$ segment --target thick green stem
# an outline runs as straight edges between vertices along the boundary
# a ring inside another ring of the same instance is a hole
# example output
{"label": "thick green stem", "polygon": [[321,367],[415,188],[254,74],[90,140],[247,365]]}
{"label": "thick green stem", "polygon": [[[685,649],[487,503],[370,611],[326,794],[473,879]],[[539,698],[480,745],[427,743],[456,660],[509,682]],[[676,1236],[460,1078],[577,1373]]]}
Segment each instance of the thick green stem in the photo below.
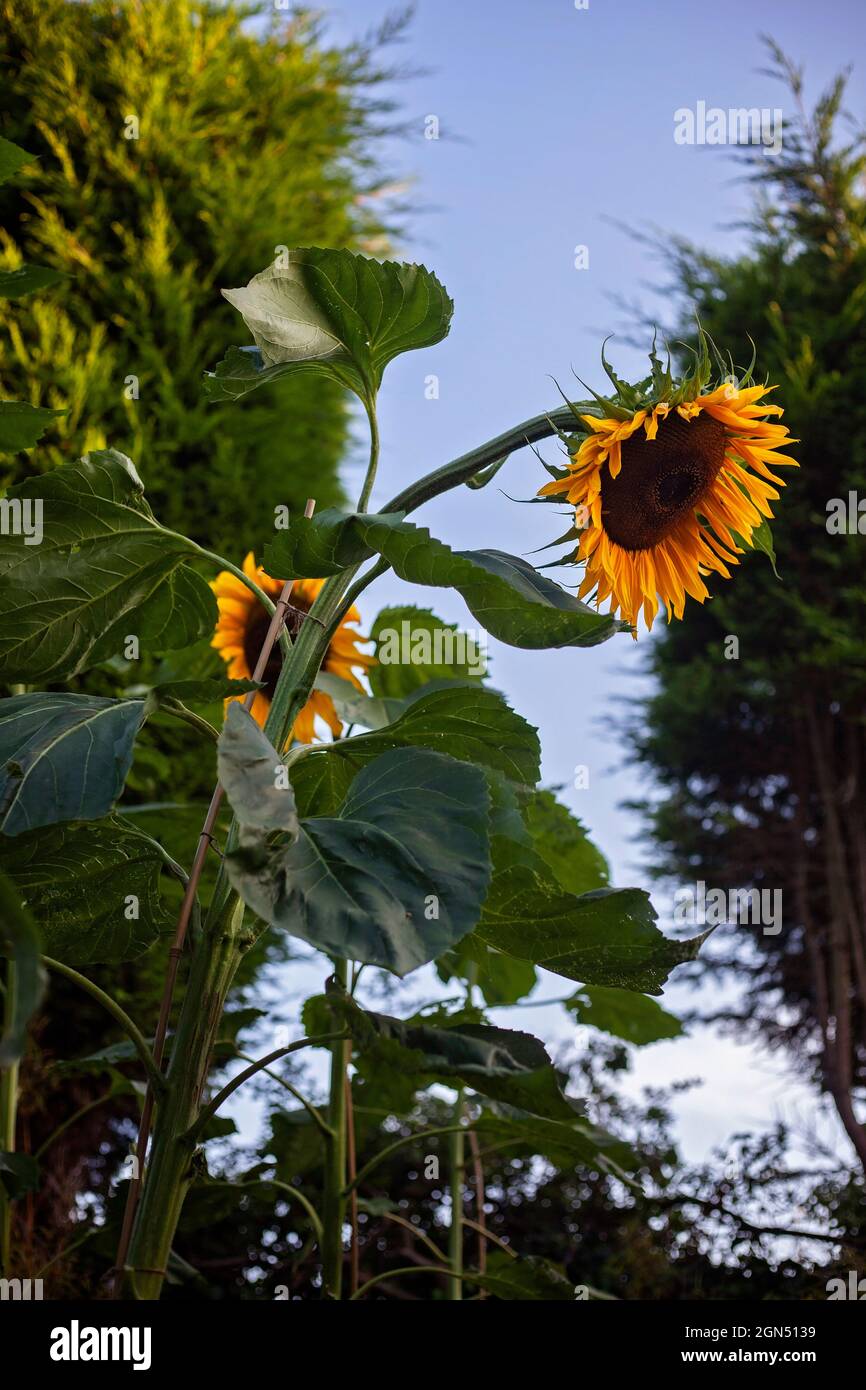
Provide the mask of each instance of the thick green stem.
{"label": "thick green stem", "polygon": [[[343,1263],[343,1228],[345,1209],[346,1163],[346,1107],[345,1086],[351,1043],[341,1040],[332,1044],[328,1121],[331,1133],[326,1141],[324,1185],[322,1216],[324,1232],[322,1253],[323,1279],[326,1295],[336,1299],[341,1298]],[[347,962],[342,960],[334,960],[334,972],[336,980],[345,989],[348,978]]]}
{"label": "thick green stem", "polygon": [[[11,1153],[15,1151],[19,1068],[17,1061],[0,1071],[0,1150]],[[0,1273],[7,1277],[11,1270],[11,1228],[12,1210],[11,1201],[0,1183]],[[5,1018],[11,1022],[14,1017],[16,988],[16,964],[10,959],[7,966],[5,998]]]}
{"label": "thick green stem", "polygon": [[249,942],[243,933],[243,904],[233,896],[211,929],[201,935],[194,948],[186,992],[173,1042],[164,1095],[158,1101],[151,1152],[136,1218],[128,1262],[137,1296],[145,1300],[158,1299],[182,1206],[197,1167],[195,1143],[189,1133],[199,1116],[213,1046],[231,983]]}
{"label": "thick green stem", "polygon": [[[463,1245],[463,1181],[465,1162],[465,1130],[457,1126],[451,1134],[449,1142],[450,1171],[451,1219],[449,1234],[449,1259],[451,1270],[449,1281],[449,1300],[460,1301],[462,1297]],[[463,1107],[463,1088],[457,1091],[455,1113],[459,1120]]]}

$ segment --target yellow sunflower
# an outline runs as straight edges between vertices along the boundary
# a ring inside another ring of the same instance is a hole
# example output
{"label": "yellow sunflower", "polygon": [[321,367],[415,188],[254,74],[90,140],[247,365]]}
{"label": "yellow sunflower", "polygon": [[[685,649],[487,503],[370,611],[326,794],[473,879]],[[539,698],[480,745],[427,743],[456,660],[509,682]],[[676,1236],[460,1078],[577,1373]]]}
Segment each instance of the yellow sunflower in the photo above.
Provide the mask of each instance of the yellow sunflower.
{"label": "yellow sunflower", "polygon": [[592,596],[597,606],[609,598],[611,611],[635,627],[641,610],[650,629],[662,599],[669,619],[682,617],[687,594],[702,604],[709,594],[703,578],[714,572],[728,578],[745,545],[753,546],[755,534],[773,514],[770,506],[784,482],[771,468],[798,465],[779,451],[794,443],[786,427],[769,418],[782,415],[781,407],[764,401],[772,387],[751,384],[751,370],[738,379],[732,367],[723,383],[705,391],[711,371],[706,339],[702,333],[695,372],[678,383],[652,352],[653,375],[634,387],[620,381],[604,363],[618,391],[610,398],[596,397],[600,414],[574,412],[582,429],[565,439],[571,458],[565,470],[549,469],[555,479],[540,490],[541,497],[566,500],[575,507],[578,546],[571,559],[586,566],[578,597]]}
{"label": "yellow sunflower", "polygon": [[[219,618],[211,645],[216,648],[227,665],[227,675],[233,679],[250,679],[270,623],[270,616],[250,589],[228,571],[221,571],[211,586],[217,598]],[[364,688],[355,671],[364,671],[375,659],[358,650],[356,643],[369,640],[349,627],[360,622],[360,615],[353,605],[332,638],[322,669],[349,681],[361,692]],[[342,724],[330,696],[315,689],[295,721],[290,738],[306,744],[314,741],[317,715],[328,725],[335,737],[341,736]],[[294,638],[325,581],[321,579],[295,580],[286,621],[287,631]],[[264,674],[264,688],[256,693],[251,712],[257,723],[264,726],[281,666],[281,651],[275,644]],[[267,575],[250,552],[243,563],[243,570],[268,596],[277,599],[285,582]]]}

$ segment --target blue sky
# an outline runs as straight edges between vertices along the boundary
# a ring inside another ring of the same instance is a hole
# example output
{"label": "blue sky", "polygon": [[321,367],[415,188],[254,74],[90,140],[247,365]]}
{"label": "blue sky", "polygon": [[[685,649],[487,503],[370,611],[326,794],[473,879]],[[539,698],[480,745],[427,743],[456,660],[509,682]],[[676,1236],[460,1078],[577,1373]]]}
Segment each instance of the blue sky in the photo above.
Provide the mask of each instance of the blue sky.
{"label": "blue sky", "polygon": [[[586,10],[567,0],[421,0],[398,57],[426,72],[401,80],[392,90],[411,129],[387,150],[394,177],[411,179],[410,210],[399,254],[434,268],[457,302],[450,338],[434,349],[401,357],[388,368],[381,400],[383,456],[377,493],[379,504],[410,479],[559,401],[552,378],[578,393],[572,370],[600,389],[599,347],[603,336],[639,327],[616,300],[638,303],[663,323],[671,318],[671,304],[655,290],[663,271],[650,252],[616,224],[673,232],[722,253],[734,253],[744,242],[740,222],[751,202],[725,150],[676,144],[674,112],[697,105],[789,109],[789,94],[768,76],[760,32],[770,33],[807,72],[807,94],[812,100],[854,53],[866,50],[866,7],[854,0],[766,0],[759,6],[739,0],[712,7],[685,0],[590,0]],[[492,643],[493,681],[541,731],[544,780],[571,788],[576,764],[589,765],[590,789],[564,793],[612,862],[616,883],[650,886],[640,866],[639,825],[618,804],[641,789],[635,768],[626,766],[613,721],[647,686],[642,676],[647,637],[635,644],[626,636],[585,652],[530,653]],[[707,1084],[679,1102],[681,1134],[694,1155],[743,1125],[762,1127],[779,1115],[812,1114],[816,1101],[786,1073],[783,1061],[703,1031],[685,1041],[658,1045],[638,1055],[632,1085],[702,1074]],[[510,503],[495,484],[481,492],[451,494],[420,512],[418,520],[456,547],[489,546],[525,554],[559,534],[553,510]],[[367,597],[366,617],[388,602],[430,602],[445,618],[471,623],[461,600],[442,591],[418,593],[388,577]],[[328,30],[337,41],[359,36],[394,8],[381,0],[328,7]],[[530,497],[546,477],[530,451],[523,451],[500,474],[496,484],[515,497]],[[551,1040],[574,1039],[574,1030],[553,1010],[522,1009],[519,1022]],[[609,345],[608,356],[626,377],[644,373],[642,355],[620,338]],[[849,106],[862,113],[864,64],[851,78]],[[746,332],[761,338],[761,305],[733,354],[747,356]],[[694,999],[675,986],[666,1002],[690,1007]],[[663,929],[670,930],[669,903],[655,894]],[[439,377],[439,399],[425,399],[425,378]],[[424,139],[428,116],[439,118],[440,139]],[[573,265],[578,244],[588,248],[588,269]],[[547,995],[563,994],[562,982],[550,978]]]}

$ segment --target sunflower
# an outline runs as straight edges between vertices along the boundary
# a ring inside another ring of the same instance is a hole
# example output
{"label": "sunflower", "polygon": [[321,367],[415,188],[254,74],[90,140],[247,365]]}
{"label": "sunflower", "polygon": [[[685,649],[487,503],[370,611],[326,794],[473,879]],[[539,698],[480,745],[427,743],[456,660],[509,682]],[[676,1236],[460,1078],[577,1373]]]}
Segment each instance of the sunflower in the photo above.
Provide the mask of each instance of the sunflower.
{"label": "sunflower", "polygon": [[[210,585],[217,598],[219,618],[211,644],[227,664],[229,678],[250,679],[270,624],[270,616],[250,589],[228,571],[222,571]],[[357,650],[356,643],[369,640],[349,627],[361,620],[357,609],[352,605],[332,637],[322,669],[349,681],[362,693],[364,688],[355,672],[356,667],[363,672],[375,659]],[[293,726],[289,739],[309,744],[314,741],[316,717],[321,717],[337,738],[342,733],[342,724],[331,698],[324,691],[313,690]],[[285,625],[291,637],[295,636],[325,581],[321,579],[295,580]],[[255,696],[251,712],[257,723],[264,726],[281,666],[281,650],[275,645],[263,676],[264,686]],[[243,570],[268,596],[277,599],[285,582],[267,575],[250,552],[243,563]]]}
{"label": "sunflower", "polygon": [[702,603],[710,594],[703,580],[713,572],[728,578],[744,547],[760,543],[783,481],[771,468],[798,465],[779,451],[796,442],[775,419],[784,412],[764,399],[774,387],[751,384],[751,369],[740,376],[716,355],[724,380],[712,385],[709,339],[701,332],[694,370],[678,382],[651,351],[652,374],[637,386],[620,381],[601,357],[616,390],[609,398],[598,396],[588,414],[571,407],[581,429],[563,438],[570,457],[566,469],[547,468],[554,478],[538,495],[553,500],[564,498],[575,507],[576,524],[568,539],[579,534],[579,545],[567,561],[586,565],[578,597],[592,596],[597,606],[609,598],[610,608],[635,629],[641,609],[647,628],[651,628],[662,598],[668,617],[682,618],[687,595]]}

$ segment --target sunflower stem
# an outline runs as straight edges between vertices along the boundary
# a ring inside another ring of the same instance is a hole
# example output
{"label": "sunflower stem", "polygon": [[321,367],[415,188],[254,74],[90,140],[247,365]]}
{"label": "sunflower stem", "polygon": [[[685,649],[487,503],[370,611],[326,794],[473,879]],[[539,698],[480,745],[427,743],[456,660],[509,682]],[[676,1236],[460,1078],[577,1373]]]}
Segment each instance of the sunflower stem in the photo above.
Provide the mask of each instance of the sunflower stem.
{"label": "sunflower stem", "polygon": [[[327,1295],[336,1300],[341,1299],[343,1263],[343,1226],[346,1198],[347,1115],[346,1100],[346,1081],[350,1044],[342,1039],[332,1043],[328,1122],[331,1133],[326,1142],[325,1176],[322,1206],[323,1234],[322,1259],[324,1288]],[[334,979],[345,990],[348,979],[348,969],[346,960],[334,959]]]}
{"label": "sunflower stem", "polygon": [[[16,1138],[19,1066],[16,1061],[0,1072],[0,1148],[8,1153],[14,1153]],[[12,1203],[4,1188],[0,1183],[0,1274],[7,1277],[11,1271],[11,1247]],[[11,1027],[14,1018],[16,987],[16,964],[10,959],[7,965],[4,1011],[7,1022]]]}

